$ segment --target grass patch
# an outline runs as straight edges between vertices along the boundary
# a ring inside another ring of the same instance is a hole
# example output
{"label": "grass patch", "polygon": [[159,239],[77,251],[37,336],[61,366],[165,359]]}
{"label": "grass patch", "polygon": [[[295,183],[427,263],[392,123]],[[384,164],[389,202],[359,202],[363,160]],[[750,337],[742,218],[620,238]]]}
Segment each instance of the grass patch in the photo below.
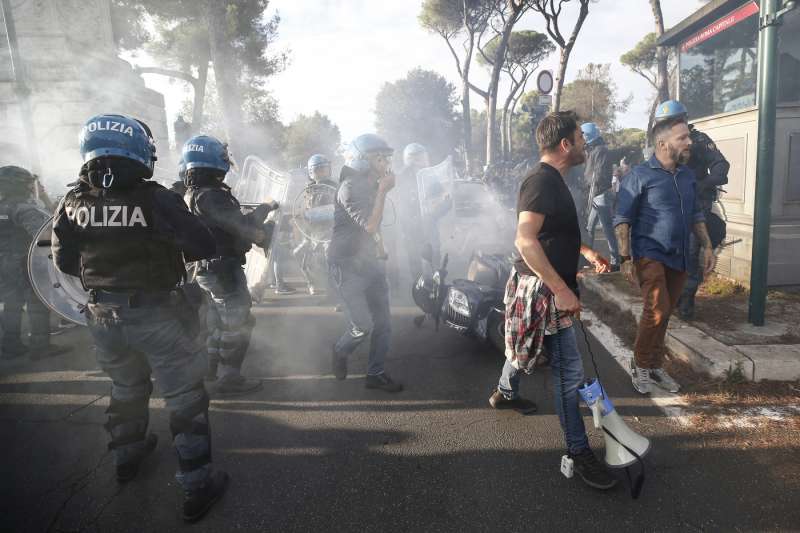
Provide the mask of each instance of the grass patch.
{"label": "grass patch", "polygon": [[701,288],[702,292],[710,296],[728,297],[747,293],[747,288],[739,283],[735,281],[712,273],[704,282]]}

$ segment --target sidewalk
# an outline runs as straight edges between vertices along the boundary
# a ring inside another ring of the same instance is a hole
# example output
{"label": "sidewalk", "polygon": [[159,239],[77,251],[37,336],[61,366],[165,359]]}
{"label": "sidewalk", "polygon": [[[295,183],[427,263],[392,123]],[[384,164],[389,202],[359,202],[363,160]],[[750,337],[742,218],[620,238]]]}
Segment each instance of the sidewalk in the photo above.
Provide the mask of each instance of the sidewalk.
{"label": "sidewalk", "polygon": [[[686,323],[673,314],[665,342],[669,354],[688,363],[695,371],[705,373],[715,378],[723,378],[739,371],[745,379],[753,381],[770,380],[791,381],[800,380],[800,292],[791,290],[783,291],[770,291],[767,308],[766,326],[756,328],[747,322],[747,295],[743,292],[720,295],[713,295],[701,290],[697,298],[696,319]],[[638,323],[642,310],[640,294],[618,273],[601,275],[587,274],[581,277],[582,288],[598,298],[603,309],[594,311],[615,329],[635,328],[634,321]]]}

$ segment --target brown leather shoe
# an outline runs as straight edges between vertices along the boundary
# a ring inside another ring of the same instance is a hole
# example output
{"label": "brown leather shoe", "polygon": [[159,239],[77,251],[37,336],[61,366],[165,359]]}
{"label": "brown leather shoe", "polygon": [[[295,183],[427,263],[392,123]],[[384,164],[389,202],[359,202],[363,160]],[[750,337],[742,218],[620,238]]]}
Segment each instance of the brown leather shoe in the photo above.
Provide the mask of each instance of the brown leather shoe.
{"label": "brown leather shoe", "polygon": [[534,402],[520,397],[510,400],[506,398],[499,390],[495,390],[489,399],[490,406],[495,409],[512,409],[524,415],[528,415],[537,412],[538,408]]}

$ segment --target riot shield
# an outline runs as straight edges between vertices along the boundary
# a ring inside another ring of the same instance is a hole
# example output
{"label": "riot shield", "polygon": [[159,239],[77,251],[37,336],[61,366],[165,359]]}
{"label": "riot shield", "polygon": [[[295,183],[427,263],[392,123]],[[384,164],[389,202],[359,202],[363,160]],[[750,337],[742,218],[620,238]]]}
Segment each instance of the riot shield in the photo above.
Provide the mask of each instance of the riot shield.
{"label": "riot shield", "polygon": [[[274,200],[280,205],[279,209],[271,211],[267,219],[275,222],[275,229],[273,235],[273,243],[278,237],[281,230],[281,224],[285,214],[289,191],[290,179],[288,175],[270,168],[264,161],[255,156],[248,156],[245,160],[239,177],[234,186],[232,192],[241,204],[260,204]],[[263,251],[259,248],[253,248],[247,253],[245,271],[249,289],[253,290],[255,286],[263,282],[271,264],[273,245],[269,250]]]}
{"label": "riot shield", "polygon": [[337,191],[335,187],[329,184],[311,183],[294,198],[292,206],[292,223],[303,236],[314,244],[321,243],[325,244],[330,242],[332,234],[334,207]]}
{"label": "riot shield", "polygon": [[86,320],[84,312],[90,294],[84,289],[80,278],[66,274],[57,269],[53,261],[51,250],[52,216],[40,229],[33,240],[28,255],[28,274],[35,293],[42,303],[63,318],[79,325],[86,325]]}
{"label": "riot shield", "polygon": [[422,169],[417,172],[417,187],[421,213],[423,217],[435,216],[437,210],[445,196],[453,197],[453,190],[456,177],[456,172],[452,161],[452,157],[448,156],[445,160],[434,166]]}

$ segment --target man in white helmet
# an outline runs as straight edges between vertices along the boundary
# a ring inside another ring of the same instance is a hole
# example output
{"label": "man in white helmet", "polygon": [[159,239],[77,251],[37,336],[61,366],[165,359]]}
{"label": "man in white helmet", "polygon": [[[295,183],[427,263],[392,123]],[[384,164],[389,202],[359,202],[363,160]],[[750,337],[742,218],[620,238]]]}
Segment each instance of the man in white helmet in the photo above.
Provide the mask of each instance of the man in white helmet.
{"label": "man in white helmet", "polygon": [[399,393],[403,385],[392,380],[384,370],[384,362],[389,349],[391,332],[391,320],[388,284],[386,274],[386,255],[380,235],[380,230],[386,197],[395,184],[395,177],[391,170],[392,147],[374,133],[357,136],[351,143],[346,163],[342,170],[335,203],[333,234],[328,250],[328,260],[330,275],[344,305],[348,323],[345,331],[332,348],[332,361],[333,373],[337,379],[345,379],[347,375],[347,356],[370,336],[369,357],[365,387]]}

